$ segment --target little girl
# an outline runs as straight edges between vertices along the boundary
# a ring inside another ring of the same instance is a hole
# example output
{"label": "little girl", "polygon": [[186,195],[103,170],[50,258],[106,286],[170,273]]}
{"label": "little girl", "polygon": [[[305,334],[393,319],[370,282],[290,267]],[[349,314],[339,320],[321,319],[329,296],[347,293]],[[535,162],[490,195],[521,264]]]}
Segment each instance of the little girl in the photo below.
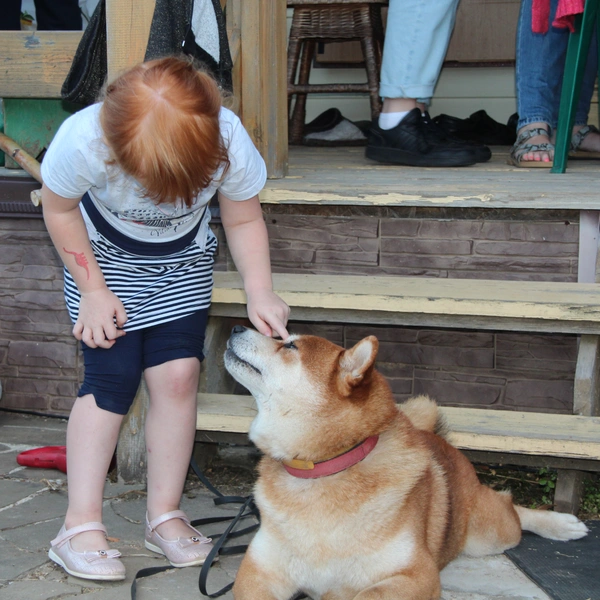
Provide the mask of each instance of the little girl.
{"label": "little girl", "polygon": [[249,319],[262,334],[287,337],[288,306],[272,291],[268,238],[258,198],[266,179],[266,166],[237,117],[221,105],[221,95],[213,79],[186,59],[171,57],[137,65],[107,87],[103,101],[79,111],[62,123],[42,163],[44,220],[54,244],[65,265],[65,298],[84,357],[85,375],[69,419],[67,434],[68,506],[64,524],[50,548],[49,557],[72,575],[88,579],[117,580],[126,577],[119,551],[109,549],[102,520],[102,501],[105,477],[117,443],[120,425],[135,396],[143,372],[151,397],[145,425],[147,452],[147,505],[146,548],[164,555],[176,568],[202,564],[212,547],[209,540],[191,526],[179,506],[195,436],[197,386],[212,285],[212,268],[217,242],[209,227],[208,201],[218,192],[220,212],[232,257],[244,281]]}

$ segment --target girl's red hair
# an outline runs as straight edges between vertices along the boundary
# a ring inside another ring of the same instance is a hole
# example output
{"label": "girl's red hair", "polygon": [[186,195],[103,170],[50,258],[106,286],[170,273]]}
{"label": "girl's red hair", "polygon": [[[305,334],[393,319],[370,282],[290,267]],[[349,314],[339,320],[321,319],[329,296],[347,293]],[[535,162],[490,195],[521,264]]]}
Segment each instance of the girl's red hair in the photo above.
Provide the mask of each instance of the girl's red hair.
{"label": "girl's red hair", "polygon": [[101,126],[115,163],[144,187],[148,196],[158,203],[181,200],[189,207],[200,191],[208,186],[220,166],[229,167],[228,154],[219,128],[219,114],[222,103],[222,97],[215,81],[210,75],[195,68],[191,61],[184,58],[168,57],[140,64],[123,74],[107,87],[100,115]]}

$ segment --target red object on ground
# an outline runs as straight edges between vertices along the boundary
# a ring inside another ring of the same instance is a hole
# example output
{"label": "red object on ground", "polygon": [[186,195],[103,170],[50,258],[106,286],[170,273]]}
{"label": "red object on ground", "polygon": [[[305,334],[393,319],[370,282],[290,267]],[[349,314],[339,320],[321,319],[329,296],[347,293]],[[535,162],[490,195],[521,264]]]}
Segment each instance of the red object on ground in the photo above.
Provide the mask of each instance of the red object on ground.
{"label": "red object on ground", "polygon": [[66,451],[66,446],[48,446],[24,451],[17,455],[16,460],[19,465],[37,468],[57,469],[65,473],[67,472]]}

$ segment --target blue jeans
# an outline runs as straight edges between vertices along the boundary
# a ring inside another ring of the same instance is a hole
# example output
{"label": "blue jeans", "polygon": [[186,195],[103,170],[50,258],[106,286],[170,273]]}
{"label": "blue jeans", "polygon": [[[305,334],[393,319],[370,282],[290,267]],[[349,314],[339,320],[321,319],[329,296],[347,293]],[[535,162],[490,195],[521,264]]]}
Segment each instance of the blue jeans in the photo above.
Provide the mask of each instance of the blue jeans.
{"label": "blue jeans", "polygon": [[429,104],[440,73],[454,25],[459,0],[390,0],[388,14],[382,62],[380,89],[379,93],[382,98],[413,98],[422,103]]}
{"label": "blue jeans", "polygon": [[[548,32],[541,34],[532,32],[532,0],[522,0],[517,32],[516,61],[516,81],[517,107],[519,118],[517,128],[536,122],[544,122],[554,129],[557,124],[561,90],[568,41],[570,32],[566,29],[552,27],[551,23],[557,8],[558,0],[551,0],[550,22]],[[575,117],[574,125],[586,125],[597,71],[597,51],[596,34],[594,34],[591,45]]]}

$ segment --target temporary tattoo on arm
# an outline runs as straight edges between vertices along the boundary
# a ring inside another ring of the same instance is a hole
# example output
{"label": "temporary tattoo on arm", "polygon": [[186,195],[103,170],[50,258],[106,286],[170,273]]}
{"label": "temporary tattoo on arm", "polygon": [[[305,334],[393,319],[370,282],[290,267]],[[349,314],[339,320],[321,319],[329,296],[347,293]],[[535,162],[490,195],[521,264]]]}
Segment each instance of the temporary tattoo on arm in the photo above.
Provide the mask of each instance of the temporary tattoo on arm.
{"label": "temporary tattoo on arm", "polygon": [[63,250],[67,253],[72,255],[75,257],[75,261],[77,265],[83,267],[86,271],[87,275],[87,279],[89,280],[90,274],[88,266],[88,262],[84,254],[85,253],[79,253],[70,251],[63,247]]}

